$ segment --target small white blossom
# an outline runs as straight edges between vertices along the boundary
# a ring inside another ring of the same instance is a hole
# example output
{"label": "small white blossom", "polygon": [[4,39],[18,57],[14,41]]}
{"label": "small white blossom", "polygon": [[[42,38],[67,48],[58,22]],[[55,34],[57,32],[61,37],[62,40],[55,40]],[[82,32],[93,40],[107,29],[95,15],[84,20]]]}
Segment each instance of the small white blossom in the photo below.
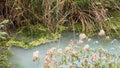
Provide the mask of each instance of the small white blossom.
{"label": "small white blossom", "polygon": [[72,40],[71,40],[68,46],[73,46],[74,45],[74,41]]}
{"label": "small white blossom", "polygon": [[71,46],[70,48],[69,46],[65,48],[66,53],[69,53],[71,50]]}
{"label": "small white blossom", "polygon": [[83,49],[85,50],[89,50],[89,45],[87,45],[89,44],[85,45]]}
{"label": "small white blossom", "polygon": [[96,2],[96,5],[101,5],[101,2]]}
{"label": "small white blossom", "polygon": [[105,34],[105,32],[102,28],[98,34],[100,36],[104,36]]}
{"label": "small white blossom", "polygon": [[73,54],[77,54],[77,51],[73,50],[72,52]]}
{"label": "small white blossom", "polygon": [[82,32],[79,36],[80,39],[82,40],[86,38],[86,35],[83,33]]}
{"label": "small white blossom", "polygon": [[38,60],[39,60],[39,51],[35,51],[34,53],[33,51],[33,59],[32,59],[34,62]]}
{"label": "small white blossom", "polygon": [[92,55],[91,59],[93,59],[91,60],[95,62],[98,61],[98,58],[95,53],[94,55]]}
{"label": "small white blossom", "polygon": [[58,49],[57,52],[59,55],[62,54],[62,49]]}
{"label": "small white blossom", "polygon": [[81,39],[77,42],[80,44],[81,44],[85,41],[82,41]]}

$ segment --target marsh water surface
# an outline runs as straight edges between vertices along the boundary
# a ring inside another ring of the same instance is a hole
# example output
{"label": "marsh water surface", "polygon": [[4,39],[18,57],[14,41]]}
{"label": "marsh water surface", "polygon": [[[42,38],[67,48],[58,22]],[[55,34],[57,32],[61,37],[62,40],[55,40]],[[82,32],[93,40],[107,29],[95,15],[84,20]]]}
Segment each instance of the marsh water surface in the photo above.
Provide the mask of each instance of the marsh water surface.
{"label": "marsh water surface", "polygon": [[[79,38],[77,37],[79,36],[74,36],[72,32],[65,32],[67,33],[63,33],[61,38],[57,41],[55,42],[43,44],[32,49],[25,49],[18,47],[12,46],[11,49],[13,51],[14,55],[10,57],[9,58],[9,62],[12,63],[12,67],[10,68],[42,68],[45,56],[47,50],[53,47],[60,48],[64,49],[68,44],[71,39],[75,41],[77,43],[75,44],[82,47],[86,44],[89,44],[90,46],[90,48],[98,48],[102,46],[104,48],[110,51],[110,53],[114,53],[119,54],[120,50],[119,51],[120,47],[120,42],[119,42],[120,40],[112,39],[107,42],[105,42],[99,37],[94,37],[88,40],[84,40],[84,43],[81,45],[80,46],[77,42]],[[34,51],[36,51],[37,49],[40,53],[39,54],[40,58],[41,58],[39,62],[33,62],[32,59],[32,55]]]}

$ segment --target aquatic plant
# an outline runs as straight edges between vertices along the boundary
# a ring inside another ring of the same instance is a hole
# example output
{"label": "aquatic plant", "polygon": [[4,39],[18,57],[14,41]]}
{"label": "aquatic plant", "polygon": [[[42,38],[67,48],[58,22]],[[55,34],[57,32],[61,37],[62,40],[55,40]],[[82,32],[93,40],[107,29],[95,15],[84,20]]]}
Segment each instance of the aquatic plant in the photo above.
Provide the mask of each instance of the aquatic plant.
{"label": "aquatic plant", "polygon": [[[74,42],[74,45],[71,46],[71,45],[66,46],[64,50],[55,48],[54,47],[48,50],[46,54],[46,59],[45,57],[44,66],[42,67],[47,68],[57,68],[61,67],[66,68],[101,68],[105,67],[106,68],[110,68],[108,67],[113,68],[117,67],[119,68],[120,66],[118,64],[120,63],[119,59],[120,61],[120,57],[119,55],[110,53],[108,50],[104,49],[101,47],[100,47],[96,49],[92,49],[87,43],[86,45],[82,44],[81,46],[77,45]],[[69,44],[71,44],[72,41],[72,45],[73,44],[73,40],[72,39]],[[97,43],[96,44],[97,46]]]}
{"label": "aquatic plant", "polygon": [[[119,67],[119,65],[116,65],[120,63],[119,60],[120,60],[119,55],[111,54],[106,50],[102,48],[96,49],[92,49],[87,46],[89,45],[86,45],[83,49],[81,48],[78,50],[74,49],[74,47],[70,48],[71,47],[66,47],[65,50],[60,51],[63,53],[59,54],[56,53],[60,53],[56,51],[52,52],[52,54],[49,58],[46,54],[46,59],[44,63],[44,68],[49,68],[47,67],[52,68],[64,67],[71,68],[78,68],[83,67],[81,68],[85,67],[84,68],[88,67],[86,68],[92,68],[90,67],[94,68],[98,68],[107,67],[105,68],[109,67],[113,68],[115,67]],[[48,61],[49,59],[49,63]]]}

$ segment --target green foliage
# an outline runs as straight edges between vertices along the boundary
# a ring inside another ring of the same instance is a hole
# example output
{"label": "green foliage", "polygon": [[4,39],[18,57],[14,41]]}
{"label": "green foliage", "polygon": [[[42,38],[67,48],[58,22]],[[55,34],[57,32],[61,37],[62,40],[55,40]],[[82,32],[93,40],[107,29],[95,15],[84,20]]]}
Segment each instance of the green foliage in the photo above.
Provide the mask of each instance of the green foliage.
{"label": "green foliage", "polygon": [[6,19],[4,20],[0,23],[0,26],[2,24],[6,24],[10,21]]}
{"label": "green foliage", "polygon": [[47,29],[43,26],[41,24],[37,24],[35,25],[30,25],[26,26],[21,30],[20,28],[20,31],[22,32],[18,33],[28,37],[32,37],[35,38],[47,36],[48,32],[49,33]]}
{"label": "green foliage", "polygon": [[[109,19],[109,13],[111,13],[112,11],[116,11],[120,9],[120,6],[119,6],[120,4],[118,0],[19,0],[19,1],[10,0],[8,1],[8,0],[5,3],[9,3],[8,6],[6,6],[7,7],[9,6],[9,8],[12,8],[12,10],[9,10],[14,12],[9,12],[10,14],[4,14],[7,15],[7,17],[10,17],[10,21],[11,21],[11,23],[15,21],[16,21],[15,24],[9,24],[15,26],[15,27],[19,27],[21,29],[21,28],[24,28],[24,31],[23,32],[26,32],[26,30],[31,30],[28,33],[26,33],[27,36],[30,36],[32,34],[33,36],[35,36],[40,34],[36,34],[37,33],[36,31],[39,31],[39,28],[40,28],[40,31],[44,31],[39,33],[43,33],[43,35],[46,34],[45,32],[48,32],[49,31],[49,32],[52,32],[55,33],[57,31],[60,32],[64,30],[68,30],[65,28],[68,27],[69,28],[73,26],[73,23],[74,25],[77,25],[76,23],[78,23],[79,26],[77,26],[77,28],[75,27],[76,29],[75,30],[77,29],[77,31],[79,31],[79,32],[86,32],[88,34],[96,35],[94,33],[100,30],[100,29],[103,29],[106,30],[106,32],[110,35],[110,34],[112,35],[113,34],[115,35],[115,34],[118,35],[118,32],[116,30],[111,30],[111,28],[113,28],[117,26],[115,24],[114,27],[113,26],[111,27],[111,23],[109,23],[108,21],[105,20]],[[41,28],[40,27],[38,28],[38,27],[36,27],[36,23],[37,25],[42,25],[42,26],[45,26],[43,28],[45,28],[45,31],[44,30],[41,30]],[[67,24],[67,26],[64,28],[64,25],[66,25]],[[97,25],[97,27],[95,27]],[[29,26],[31,26],[30,28]],[[17,26],[14,25],[17,25]]]}
{"label": "green foliage", "polygon": [[61,25],[59,25],[57,29],[59,29],[55,31],[57,32],[60,33],[58,32],[62,32],[67,29],[68,29],[68,27]]}
{"label": "green foliage", "polygon": [[108,27],[111,29],[110,33],[111,31],[112,35],[115,35],[116,37],[116,35],[120,37],[120,33],[119,35],[120,31],[120,19],[119,21],[120,17],[120,12],[119,11],[115,11],[111,13],[111,15],[109,23],[110,23],[112,24]]}
{"label": "green foliage", "polygon": [[82,24],[78,22],[74,25],[75,32],[76,31],[81,32],[82,31],[82,27],[81,29],[82,25]]}
{"label": "green foliage", "polygon": [[10,66],[10,64],[8,62],[8,56],[12,55],[11,54],[10,49],[9,51],[9,46],[6,45],[7,40],[7,36],[8,36],[7,32],[6,32],[1,29],[5,27],[4,26],[10,21],[8,20],[3,20],[0,24],[0,68],[9,68]]}
{"label": "green foliage", "polygon": [[[0,31],[0,40],[5,39],[7,38],[5,37],[7,34],[7,33],[1,30]],[[9,20],[3,20],[0,24],[0,29],[4,28],[5,27],[3,26],[9,22]]]}

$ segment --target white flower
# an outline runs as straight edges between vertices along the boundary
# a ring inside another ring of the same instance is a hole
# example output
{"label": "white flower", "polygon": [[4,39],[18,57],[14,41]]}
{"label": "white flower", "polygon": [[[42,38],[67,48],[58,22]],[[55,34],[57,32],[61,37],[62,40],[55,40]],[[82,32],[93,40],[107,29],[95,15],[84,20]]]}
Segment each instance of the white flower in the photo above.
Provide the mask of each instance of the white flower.
{"label": "white flower", "polygon": [[84,43],[83,42],[81,39],[77,42],[80,44]]}
{"label": "white flower", "polygon": [[53,54],[54,52],[55,54],[56,48],[54,47],[50,49],[49,49],[46,54],[47,55],[48,55],[52,56]]}
{"label": "white flower", "polygon": [[39,51],[35,51],[34,53],[33,51],[33,57],[39,57]]}
{"label": "white flower", "polygon": [[73,50],[71,54],[71,57],[75,57],[75,56],[77,53],[77,51]]}
{"label": "white flower", "polygon": [[73,46],[74,45],[74,41],[72,40],[71,40],[68,46]]}
{"label": "white flower", "polygon": [[101,2],[96,2],[96,5],[101,5]]}
{"label": "white flower", "polygon": [[62,49],[58,49],[57,52],[59,55],[62,54]]}
{"label": "white flower", "polygon": [[39,60],[39,51],[35,51],[34,53],[33,51],[33,59],[32,59],[34,62],[38,60]]}
{"label": "white flower", "polygon": [[85,50],[89,50],[89,45],[87,45],[89,44],[85,45],[83,49]]}
{"label": "white flower", "polygon": [[54,47],[50,49],[50,52],[53,53],[55,52],[56,48]]}
{"label": "white flower", "polygon": [[49,62],[52,60],[52,57],[47,55],[46,54],[45,59],[48,63]]}
{"label": "white flower", "polygon": [[98,34],[100,36],[104,36],[105,34],[105,32],[102,28]]}
{"label": "white flower", "polygon": [[71,50],[71,46],[70,48],[69,46],[65,48],[66,53],[69,53]]}
{"label": "white flower", "polygon": [[73,50],[72,52],[73,54],[77,54],[77,51]]}
{"label": "white flower", "polygon": [[91,59],[93,59],[91,60],[95,62],[98,61],[98,58],[95,53],[94,55],[92,55]]}
{"label": "white flower", "polygon": [[36,51],[36,54],[39,54],[39,51]]}
{"label": "white flower", "polygon": [[86,35],[83,33],[82,32],[79,36],[79,37],[81,40],[86,38]]}

